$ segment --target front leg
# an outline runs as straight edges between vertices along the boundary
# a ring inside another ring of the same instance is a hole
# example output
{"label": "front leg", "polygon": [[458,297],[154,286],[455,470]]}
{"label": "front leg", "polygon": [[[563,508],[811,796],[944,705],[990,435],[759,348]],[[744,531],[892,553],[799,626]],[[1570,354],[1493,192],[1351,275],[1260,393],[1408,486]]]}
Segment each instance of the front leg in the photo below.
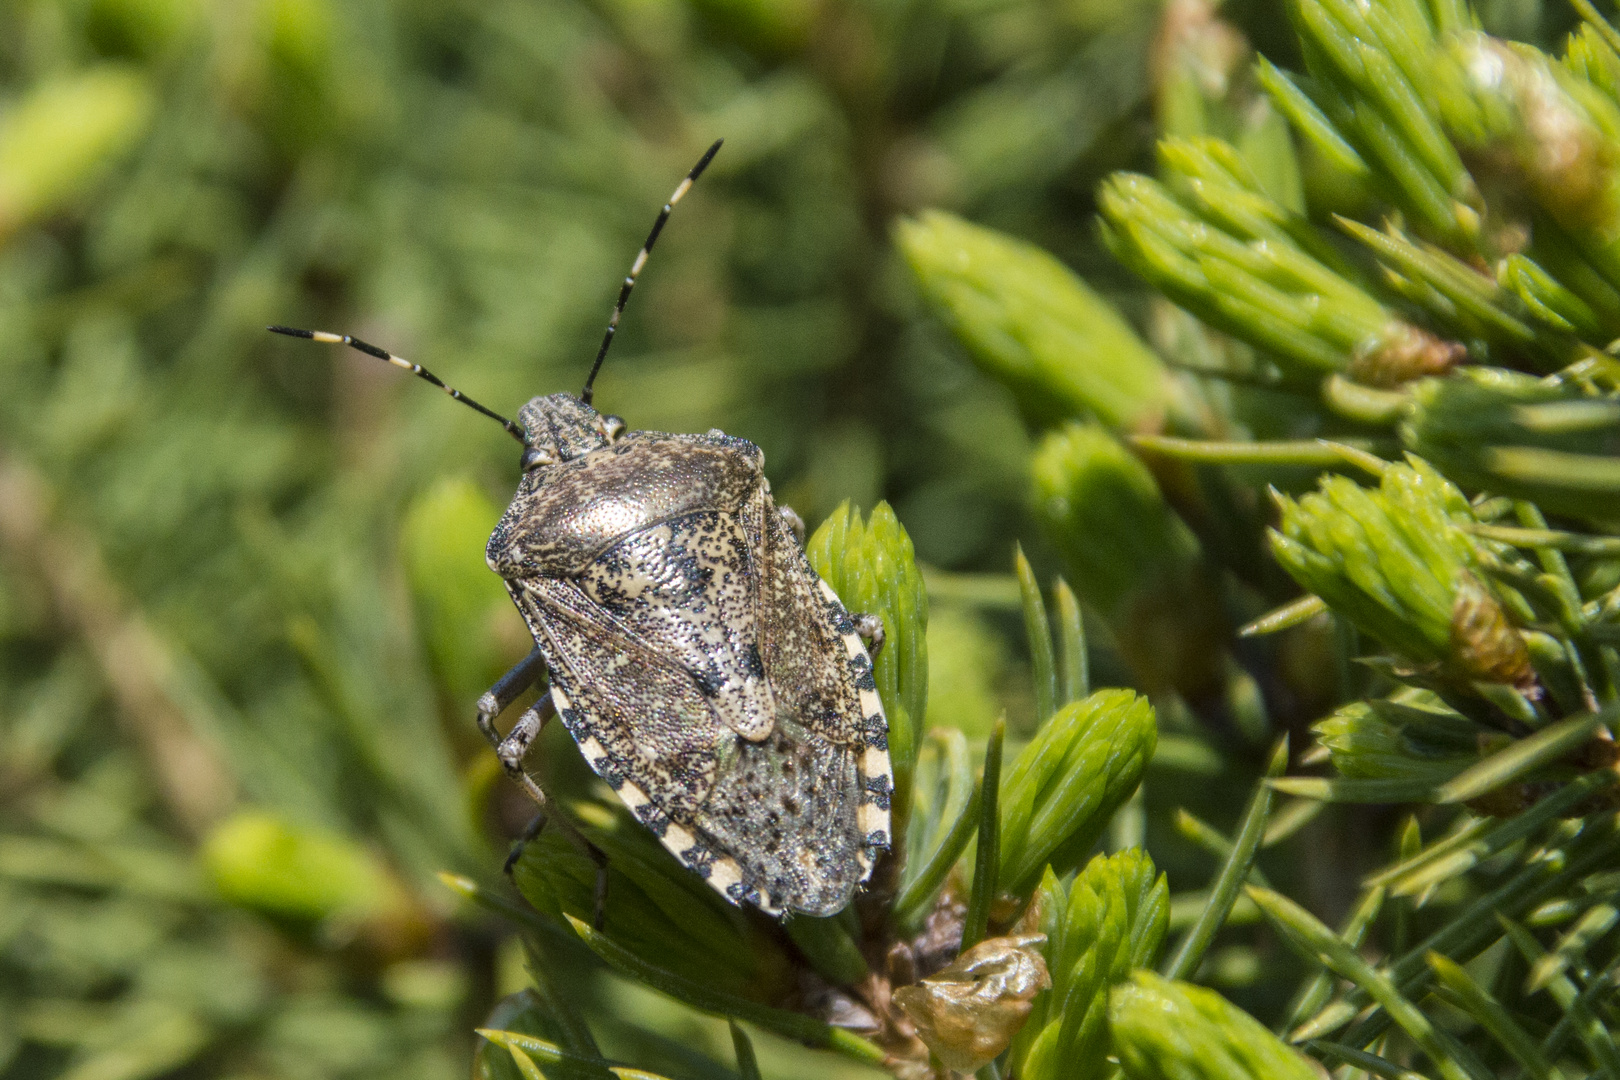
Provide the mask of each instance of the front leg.
{"label": "front leg", "polygon": [[503,741],[494,725],[495,719],[519,696],[539,681],[545,671],[545,660],[537,646],[521,661],[500,678],[478,701],[477,725],[491,745],[498,753]]}
{"label": "front leg", "polygon": [[525,758],[546,722],[557,713],[551,694],[549,690],[522,714],[507,736],[496,745],[496,753],[507,774],[515,781],[519,783],[544,812],[547,804],[545,793],[522,766]]}
{"label": "front leg", "polygon": [[549,814],[549,801],[543,789],[522,765],[548,720],[556,714],[556,708],[549,690],[521,714],[509,733],[502,739],[494,727],[494,718],[535,681],[544,666],[537,649],[505,676],[479,701],[479,726],[494,745],[497,756],[508,775],[523,788],[538,807],[536,815],[511,847],[503,869],[511,874],[527,844],[539,834],[548,820],[554,821],[571,840],[580,845],[597,866],[593,926],[600,931],[604,923],[608,881],[606,855],[563,814]]}

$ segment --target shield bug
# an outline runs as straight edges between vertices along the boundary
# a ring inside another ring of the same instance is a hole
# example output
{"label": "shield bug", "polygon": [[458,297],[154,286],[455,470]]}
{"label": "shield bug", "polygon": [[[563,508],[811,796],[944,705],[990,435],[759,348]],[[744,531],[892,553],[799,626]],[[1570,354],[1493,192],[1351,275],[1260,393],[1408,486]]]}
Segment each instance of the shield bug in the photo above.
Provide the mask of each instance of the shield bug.
{"label": "shield bug", "polygon": [[[663,206],[622,287],[582,393],[534,397],[520,410],[517,424],[452,389],[421,367],[346,335],[271,327],[277,332],[351,347],[411,371],[504,426],[522,445],[520,484],[485,551],[533,634],[535,649],[480,698],[477,721],[510,775],[545,809],[546,797],[522,764],[548,718],[558,715],[590,766],[677,858],[734,903],[749,903],[769,913],[828,915],[844,907],[889,843],[891,778],[885,714],[874,682],[871,654],[882,641],[878,619],[851,615],[808,563],[799,517],[774,503],[758,446],[715,429],[699,436],[634,430],[592,407],[592,388],[633,288],[670,213],[720,149],[716,142]],[[548,689],[502,736],[494,722],[517,697],[545,679]]]}

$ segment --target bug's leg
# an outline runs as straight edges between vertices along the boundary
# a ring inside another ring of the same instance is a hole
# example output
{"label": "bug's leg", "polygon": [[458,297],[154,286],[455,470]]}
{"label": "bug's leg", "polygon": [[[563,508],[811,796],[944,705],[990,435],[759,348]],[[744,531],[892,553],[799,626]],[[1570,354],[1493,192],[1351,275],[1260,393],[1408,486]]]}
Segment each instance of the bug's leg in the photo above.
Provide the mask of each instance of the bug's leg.
{"label": "bug's leg", "polygon": [[539,836],[548,820],[548,814],[542,809],[533,816],[519,835],[513,841],[509,849],[508,855],[503,865],[503,873],[511,876],[527,845]]}
{"label": "bug's leg", "polygon": [[542,808],[513,846],[506,862],[505,870],[509,875],[520,858],[526,844],[537,836],[548,821],[552,821],[574,842],[581,847],[596,866],[596,877],[594,889],[592,927],[596,930],[603,929],[605,922],[605,909],[608,893],[608,860],[605,853],[581,833],[576,825],[563,814],[548,815],[543,792],[532,780],[525,777],[531,797],[539,796]]}
{"label": "bug's leg", "polygon": [[[537,813],[514,843],[503,868],[510,874],[526,845],[540,834],[549,817],[549,800],[545,792],[523,767],[524,759],[547,721],[557,713],[549,690],[522,714],[507,736],[496,744],[496,754],[509,777],[521,786],[538,807]],[[592,848],[560,814],[556,819],[560,827]]]}
{"label": "bug's leg", "polygon": [[525,788],[544,811],[546,804],[545,794],[523,768],[523,762],[529,750],[545,724],[557,712],[549,691],[523,712],[506,737],[497,744],[496,753],[507,773]]}
{"label": "bug's leg", "polygon": [[556,714],[556,707],[549,691],[521,715],[507,736],[499,742],[496,750],[498,758],[510,777],[522,786],[540,810],[514,843],[503,868],[510,875],[528,842],[537,837],[549,819],[553,822],[588,854],[597,867],[593,921],[593,928],[600,930],[604,922],[608,880],[606,855],[582,833],[565,814],[549,815],[549,799],[544,790],[524,769],[523,762],[547,721]]}
{"label": "bug's leg", "polygon": [[605,910],[608,893],[608,877],[606,856],[594,845],[590,845],[589,850],[597,861],[597,874],[593,898],[593,913],[592,926],[594,930],[601,931],[605,924]]}
{"label": "bug's leg", "polygon": [[478,701],[477,725],[493,748],[499,749],[503,740],[494,726],[494,720],[519,696],[536,683],[545,671],[544,659],[539,649],[535,648],[521,661],[500,678]]}
{"label": "bug's leg", "polygon": [[806,536],[806,525],[801,516],[786,505],[778,507],[778,512],[794,535],[802,550]]}
{"label": "bug's leg", "polygon": [[875,662],[885,642],[885,632],[880,616],[864,613],[855,613],[851,615],[856,631],[866,648],[870,658]]}
{"label": "bug's leg", "polygon": [[[494,731],[492,723],[485,730],[495,744],[496,754],[509,777],[519,783],[539,808],[535,815],[512,845],[503,868],[505,873],[510,874],[528,843],[537,837],[548,820],[548,800],[543,790],[523,769],[523,760],[545,723],[556,711],[548,691],[521,715],[509,734],[503,739]],[[480,706],[480,726],[485,728],[486,711],[482,700]],[[485,699],[498,695],[500,683],[497,688],[485,695]]]}
{"label": "bug's leg", "polygon": [[510,874],[525,846],[539,834],[547,821],[545,793],[521,770],[522,757],[550,714],[543,710],[550,705],[549,693],[522,715],[510,734],[503,738],[494,725],[496,718],[519,696],[536,683],[545,671],[544,659],[538,646],[498,680],[478,701],[477,724],[511,776],[515,770],[507,760],[519,746],[515,776],[541,808],[511,847],[503,868],[505,873]]}
{"label": "bug's leg", "polygon": [[540,809],[513,843],[503,866],[503,873],[511,876],[526,846],[538,836],[549,821],[555,821],[559,828],[582,847],[595,864],[597,871],[594,892],[592,925],[594,930],[602,931],[605,921],[605,908],[608,892],[608,864],[606,854],[586,837],[564,816],[560,814],[553,818],[547,811],[548,804],[542,789],[525,775],[525,789],[540,804]]}

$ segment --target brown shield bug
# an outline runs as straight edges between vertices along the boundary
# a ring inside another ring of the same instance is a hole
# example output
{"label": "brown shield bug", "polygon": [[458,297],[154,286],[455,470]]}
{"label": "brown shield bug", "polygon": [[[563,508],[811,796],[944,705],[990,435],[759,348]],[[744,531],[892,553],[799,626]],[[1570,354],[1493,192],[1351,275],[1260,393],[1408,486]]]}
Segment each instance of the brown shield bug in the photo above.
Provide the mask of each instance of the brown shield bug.
{"label": "brown shield bug", "polygon": [[[532,743],[550,716],[558,715],[591,767],[678,859],[736,904],[747,902],[769,913],[832,914],[845,906],[890,841],[891,776],[886,723],[868,652],[882,642],[877,619],[851,615],[806,559],[799,517],[774,503],[758,446],[715,430],[699,435],[636,431],[592,408],[592,387],[635,283],[673,208],[720,150],[716,141],[666,202],[621,288],[597,356],[581,393],[535,397],[521,409],[517,424],[453,390],[423,368],[347,335],[272,327],[277,333],[346,345],[411,371],[504,426],[522,445],[520,486],[487,544],[486,561],[502,578],[533,636],[536,648],[479,699],[477,721],[510,775],[545,809],[547,797],[522,766]],[[494,721],[517,697],[545,679],[549,688],[502,736]]]}

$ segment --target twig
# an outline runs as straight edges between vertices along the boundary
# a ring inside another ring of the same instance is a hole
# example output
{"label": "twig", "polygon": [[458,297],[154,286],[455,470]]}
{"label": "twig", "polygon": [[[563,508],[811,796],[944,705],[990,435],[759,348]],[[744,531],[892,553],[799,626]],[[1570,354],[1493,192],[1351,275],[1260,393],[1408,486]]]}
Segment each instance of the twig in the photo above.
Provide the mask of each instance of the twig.
{"label": "twig", "polygon": [[185,831],[198,836],[227,811],[235,799],[235,781],[221,754],[201,736],[174,692],[179,667],[174,650],[150,625],[114,582],[92,536],[54,517],[52,491],[35,469],[11,456],[0,456],[0,550],[18,571],[44,582],[58,620],[87,644],[115,699],[120,729],[133,740],[154,775],[167,806]]}

